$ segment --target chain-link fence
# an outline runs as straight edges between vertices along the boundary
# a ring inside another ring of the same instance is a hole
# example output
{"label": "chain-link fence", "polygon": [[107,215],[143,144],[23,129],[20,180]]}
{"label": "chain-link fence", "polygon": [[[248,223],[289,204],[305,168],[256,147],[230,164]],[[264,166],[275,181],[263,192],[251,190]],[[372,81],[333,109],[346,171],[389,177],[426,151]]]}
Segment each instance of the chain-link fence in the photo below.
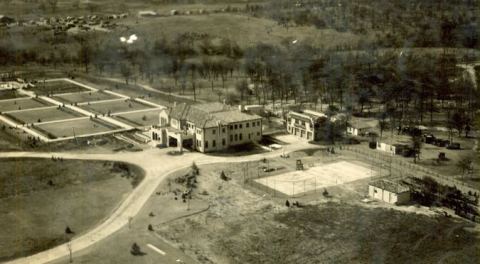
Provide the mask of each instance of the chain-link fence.
{"label": "chain-link fence", "polygon": [[469,186],[466,183],[450,177],[441,174],[423,166],[406,161],[405,158],[393,155],[386,154],[375,150],[365,150],[350,146],[342,146],[341,149],[359,159],[367,160],[375,165],[376,167],[387,166],[391,172],[390,176],[395,179],[399,179],[407,177],[418,177],[416,178],[431,177],[441,184],[455,187],[463,192],[468,193],[469,191],[473,193],[479,191]]}

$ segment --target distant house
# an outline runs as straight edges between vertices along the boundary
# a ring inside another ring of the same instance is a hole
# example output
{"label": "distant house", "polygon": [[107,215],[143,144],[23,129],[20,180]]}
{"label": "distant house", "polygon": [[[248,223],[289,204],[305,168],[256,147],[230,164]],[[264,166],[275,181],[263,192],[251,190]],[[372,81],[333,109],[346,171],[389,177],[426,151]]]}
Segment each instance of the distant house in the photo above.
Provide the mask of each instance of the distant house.
{"label": "distant house", "polygon": [[379,123],[378,120],[369,118],[352,118],[349,122],[349,123],[347,127],[347,133],[354,136],[362,136],[366,134],[368,132],[373,130],[377,127]]}
{"label": "distant house", "polygon": [[396,145],[386,144],[388,143],[377,142],[377,144],[376,149],[381,151],[386,152],[392,155],[398,154],[397,153],[397,147]]}
{"label": "distant house", "polygon": [[287,117],[287,131],[291,134],[303,139],[310,140],[317,140],[318,136],[318,131],[320,124],[328,117],[324,114],[316,111],[305,110],[303,111],[292,111],[288,112]]}
{"label": "distant house", "polygon": [[188,105],[183,103],[164,110],[159,114],[159,125],[152,127],[150,134],[153,141],[157,142],[161,145],[174,146],[181,148],[185,147],[202,152],[210,152],[222,150],[232,146],[261,141],[262,135],[262,118],[259,116],[245,113],[239,110],[220,103],[216,103],[193,105]]}
{"label": "distant house", "polygon": [[[144,11],[139,11],[138,14],[139,17],[149,17],[158,16],[158,13],[154,11],[150,10],[146,10]],[[115,16],[114,18],[112,15],[112,19],[115,18],[117,17]]]}
{"label": "distant house", "polygon": [[404,204],[410,201],[410,191],[408,187],[397,182],[382,179],[369,183],[369,196],[374,199],[383,201],[388,203],[395,204]]}
{"label": "distant house", "polygon": [[261,115],[265,114],[265,109],[263,105],[246,105],[244,106],[240,106],[240,111],[249,113],[254,114]]}

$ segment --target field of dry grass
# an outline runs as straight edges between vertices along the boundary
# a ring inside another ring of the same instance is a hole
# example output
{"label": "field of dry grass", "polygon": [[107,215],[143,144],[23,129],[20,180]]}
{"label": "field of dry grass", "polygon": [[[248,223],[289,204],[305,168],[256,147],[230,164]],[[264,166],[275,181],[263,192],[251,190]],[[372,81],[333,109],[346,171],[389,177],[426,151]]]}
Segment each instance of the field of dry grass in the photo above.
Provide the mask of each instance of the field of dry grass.
{"label": "field of dry grass", "polygon": [[[0,260],[5,260],[34,253],[54,246],[64,242],[70,237],[80,234],[96,225],[110,213],[126,196],[133,189],[132,184],[143,178],[143,173],[139,168],[129,165],[125,167],[120,167],[111,162],[95,161],[77,161],[73,160],[55,161],[48,159],[0,159],[0,165],[2,169],[0,173],[0,215],[0,238]],[[65,234],[65,230],[68,225],[76,234]],[[128,168],[128,172],[121,168]]]}
{"label": "field of dry grass", "polygon": [[317,47],[330,48],[340,45],[354,45],[360,40],[360,36],[350,33],[342,33],[332,30],[319,30],[313,27],[304,27],[284,28],[272,20],[261,18],[257,18],[235,14],[210,14],[208,15],[174,16],[138,19],[138,24],[136,18],[127,19],[124,23],[129,26],[128,32],[137,34],[140,40],[145,39],[152,40],[164,37],[170,40],[180,34],[187,33],[207,34],[211,36],[225,38],[234,40],[242,48],[252,46],[258,43],[264,43],[278,45],[284,43],[288,44],[295,40],[307,43]]}

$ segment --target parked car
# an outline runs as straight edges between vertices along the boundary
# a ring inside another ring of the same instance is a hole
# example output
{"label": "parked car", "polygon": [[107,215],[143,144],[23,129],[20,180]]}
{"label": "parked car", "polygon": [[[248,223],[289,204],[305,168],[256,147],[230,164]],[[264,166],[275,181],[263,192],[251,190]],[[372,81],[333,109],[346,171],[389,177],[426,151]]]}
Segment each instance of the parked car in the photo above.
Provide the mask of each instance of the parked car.
{"label": "parked car", "polygon": [[351,137],[347,137],[349,138],[345,138],[343,141],[344,144],[352,145],[356,144],[360,144],[360,141],[358,139]]}
{"label": "parked car", "polygon": [[435,143],[436,146],[440,147],[444,147],[448,146],[450,142],[449,140],[437,139]]}
{"label": "parked car", "polygon": [[271,172],[276,170],[273,168],[264,168],[263,171],[266,172]]}
{"label": "parked car", "polygon": [[378,133],[370,131],[368,131],[364,133],[364,136],[367,137],[377,137],[379,136]]}
{"label": "parked car", "polygon": [[405,157],[413,157],[414,155],[414,150],[410,148],[407,148],[402,151],[402,156]]}
{"label": "parked car", "polygon": [[434,135],[430,134],[428,135],[424,135],[424,140],[426,144],[435,144],[436,139]]}
{"label": "parked car", "polygon": [[457,150],[462,148],[460,148],[460,143],[451,143],[447,146],[447,149]]}

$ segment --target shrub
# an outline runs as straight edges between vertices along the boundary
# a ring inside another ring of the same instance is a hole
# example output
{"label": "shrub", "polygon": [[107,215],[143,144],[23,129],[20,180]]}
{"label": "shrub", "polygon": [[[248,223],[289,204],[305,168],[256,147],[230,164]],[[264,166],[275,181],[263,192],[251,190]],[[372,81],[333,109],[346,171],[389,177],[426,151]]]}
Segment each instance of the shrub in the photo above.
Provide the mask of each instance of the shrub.
{"label": "shrub", "polygon": [[68,234],[74,234],[74,233],[70,228],[68,225],[65,230],[65,233]]}
{"label": "shrub", "polygon": [[220,176],[221,180],[226,181],[230,180],[230,178],[226,176],[223,170],[222,169]]}
{"label": "shrub", "polygon": [[199,175],[199,169],[197,165],[196,166],[195,162],[193,162],[191,168],[192,174],[196,176],[197,175]]}
{"label": "shrub", "polygon": [[145,254],[141,251],[141,250],[140,246],[136,243],[133,243],[130,251],[132,255],[136,256],[140,256]]}

